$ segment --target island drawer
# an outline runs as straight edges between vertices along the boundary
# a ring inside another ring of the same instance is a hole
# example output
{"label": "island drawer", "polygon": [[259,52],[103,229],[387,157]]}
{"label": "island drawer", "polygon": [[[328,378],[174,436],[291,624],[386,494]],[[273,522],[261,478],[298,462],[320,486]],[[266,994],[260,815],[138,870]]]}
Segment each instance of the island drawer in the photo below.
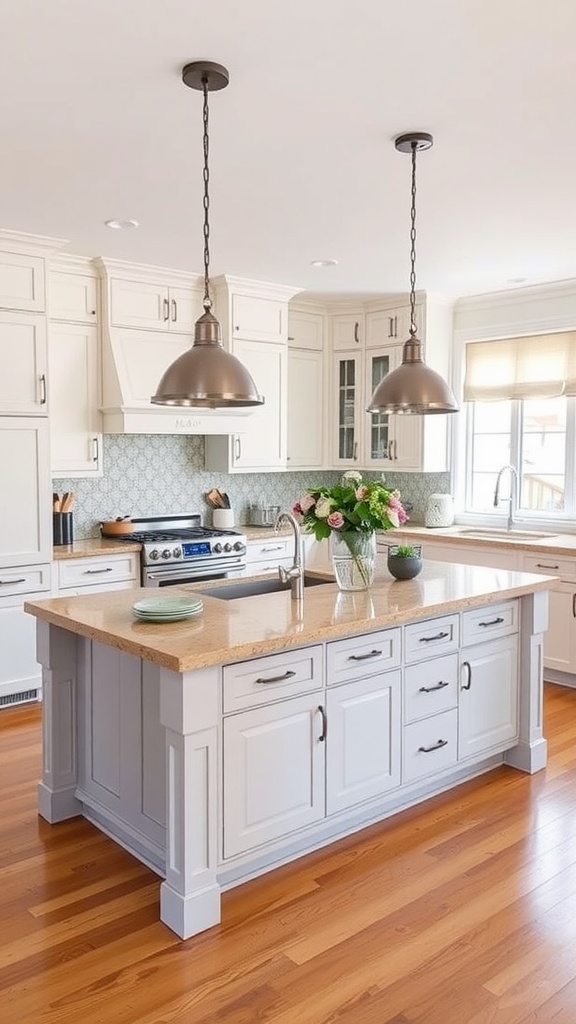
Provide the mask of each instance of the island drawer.
{"label": "island drawer", "polygon": [[553,576],[557,576],[569,582],[576,580],[576,559],[567,557],[559,556],[555,554],[547,554],[544,550],[539,554],[528,554],[524,555],[522,567],[524,571],[531,572]]}
{"label": "island drawer", "polygon": [[458,715],[457,709],[452,709],[427,719],[408,725],[404,728],[403,759],[403,783],[409,783],[425,777],[454,765],[457,759]]}
{"label": "island drawer", "polygon": [[331,642],[327,644],[327,685],[333,685],[399,667],[401,663],[401,631],[399,627],[384,630]]}
{"label": "island drawer", "polygon": [[519,632],[519,602],[515,600],[498,604],[472,609],[463,613],[462,618],[462,645],[467,646],[486,639],[496,639],[500,637]]}
{"label": "island drawer", "polygon": [[50,590],[51,566],[47,564],[18,567],[0,568],[0,598],[23,594],[37,593]]}
{"label": "island drawer", "polygon": [[228,713],[323,688],[323,647],[319,645],[276,655],[272,655],[224,667],[223,672],[223,712]]}
{"label": "island drawer", "polygon": [[405,662],[410,663],[426,659],[441,654],[457,650],[458,646],[459,630],[458,615],[454,614],[411,624],[404,628]]}
{"label": "island drawer", "polygon": [[409,666],[405,669],[404,688],[404,721],[410,723],[458,706],[458,655],[455,653]]}

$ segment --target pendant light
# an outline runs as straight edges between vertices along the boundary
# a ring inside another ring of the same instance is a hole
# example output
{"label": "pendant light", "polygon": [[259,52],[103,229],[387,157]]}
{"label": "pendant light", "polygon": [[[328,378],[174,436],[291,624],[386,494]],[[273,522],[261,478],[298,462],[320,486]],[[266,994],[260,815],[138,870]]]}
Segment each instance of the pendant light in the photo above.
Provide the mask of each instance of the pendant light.
{"label": "pendant light", "polygon": [[226,67],[212,62],[200,61],[187,64],[182,71],[183,83],[189,87],[203,92],[203,148],[204,162],[203,171],[204,191],[203,198],[204,220],[204,282],[203,313],[195,324],[193,346],[170,365],[162,377],[155,394],[151,399],[153,404],[168,406],[185,406],[209,408],[230,408],[263,405],[264,399],[258,392],[250,373],[236,357],[224,349],[221,339],[221,326],[212,312],[209,276],[209,169],[208,92],[223,89],[228,85],[229,75]]}
{"label": "pendant light", "polygon": [[395,139],[395,146],[398,151],[411,153],[412,165],[410,255],[411,268],[410,277],[410,337],[404,344],[401,365],[384,377],[375,389],[367,412],[425,415],[458,412],[458,405],[450,387],[438,373],[426,366],[422,354],[422,342],[416,337],[415,306],[416,177],[416,151],[432,148],[433,140],[432,135],[420,132],[402,134]]}

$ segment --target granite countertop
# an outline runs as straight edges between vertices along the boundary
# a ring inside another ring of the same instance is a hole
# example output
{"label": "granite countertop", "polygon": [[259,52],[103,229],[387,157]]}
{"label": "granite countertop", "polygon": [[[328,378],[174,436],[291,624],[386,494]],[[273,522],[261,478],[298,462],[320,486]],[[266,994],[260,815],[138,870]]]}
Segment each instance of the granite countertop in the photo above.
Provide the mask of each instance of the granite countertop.
{"label": "granite countertop", "polygon": [[[152,623],[135,620],[132,609],[135,601],[156,596],[148,589],[142,588],[26,602],[25,610],[41,619],[77,634],[97,640],[177,672],[235,662],[317,642],[345,637],[487,604],[548,588],[554,577],[481,567],[426,561],[422,573],[412,581],[394,582],[385,570],[385,557],[378,556],[376,582],[367,592],[341,593],[333,582],[307,589],[303,602],[293,601],[288,591],[226,601],[204,595],[203,613],[188,620],[170,623]],[[182,596],[195,588],[170,587],[170,597]]]}
{"label": "granite countertop", "polygon": [[74,541],[73,545],[54,546],[53,551],[53,560],[56,561],[104,555],[117,554],[128,551],[140,551],[141,544],[134,542],[124,542],[106,537],[102,537]]}
{"label": "granite countertop", "polygon": [[576,555],[576,534],[564,533],[553,534],[552,531],[546,531],[546,536],[538,535],[539,531],[534,531],[530,537],[529,531],[510,532],[504,531],[494,531],[489,527],[485,528],[468,525],[456,525],[446,528],[429,528],[419,525],[406,525],[392,531],[379,533],[379,538],[388,543],[398,543],[402,538],[405,542],[443,540],[458,545],[477,546],[538,552],[543,550],[552,554]]}

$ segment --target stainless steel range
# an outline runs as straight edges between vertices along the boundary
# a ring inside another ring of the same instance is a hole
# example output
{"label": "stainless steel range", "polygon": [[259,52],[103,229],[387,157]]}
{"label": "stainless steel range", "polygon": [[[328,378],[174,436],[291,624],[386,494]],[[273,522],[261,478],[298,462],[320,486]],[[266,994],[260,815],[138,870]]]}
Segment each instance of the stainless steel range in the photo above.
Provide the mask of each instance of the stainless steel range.
{"label": "stainless steel range", "polygon": [[244,575],[246,564],[246,537],[235,531],[202,527],[200,515],[177,516],[132,519],[134,532],[115,536],[118,540],[142,543],[141,564],[141,582],[144,587],[161,587],[218,578],[235,577]]}

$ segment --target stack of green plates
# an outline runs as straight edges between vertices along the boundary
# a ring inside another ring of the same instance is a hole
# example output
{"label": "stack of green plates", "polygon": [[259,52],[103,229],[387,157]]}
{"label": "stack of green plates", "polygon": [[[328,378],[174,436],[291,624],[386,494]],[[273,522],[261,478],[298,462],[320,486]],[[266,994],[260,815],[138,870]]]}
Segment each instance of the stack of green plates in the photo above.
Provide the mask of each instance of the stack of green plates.
{"label": "stack of green plates", "polygon": [[203,609],[203,603],[201,599],[192,597],[188,598],[182,597],[164,597],[140,600],[133,605],[134,616],[141,621],[158,622],[167,622],[183,620],[200,613]]}

